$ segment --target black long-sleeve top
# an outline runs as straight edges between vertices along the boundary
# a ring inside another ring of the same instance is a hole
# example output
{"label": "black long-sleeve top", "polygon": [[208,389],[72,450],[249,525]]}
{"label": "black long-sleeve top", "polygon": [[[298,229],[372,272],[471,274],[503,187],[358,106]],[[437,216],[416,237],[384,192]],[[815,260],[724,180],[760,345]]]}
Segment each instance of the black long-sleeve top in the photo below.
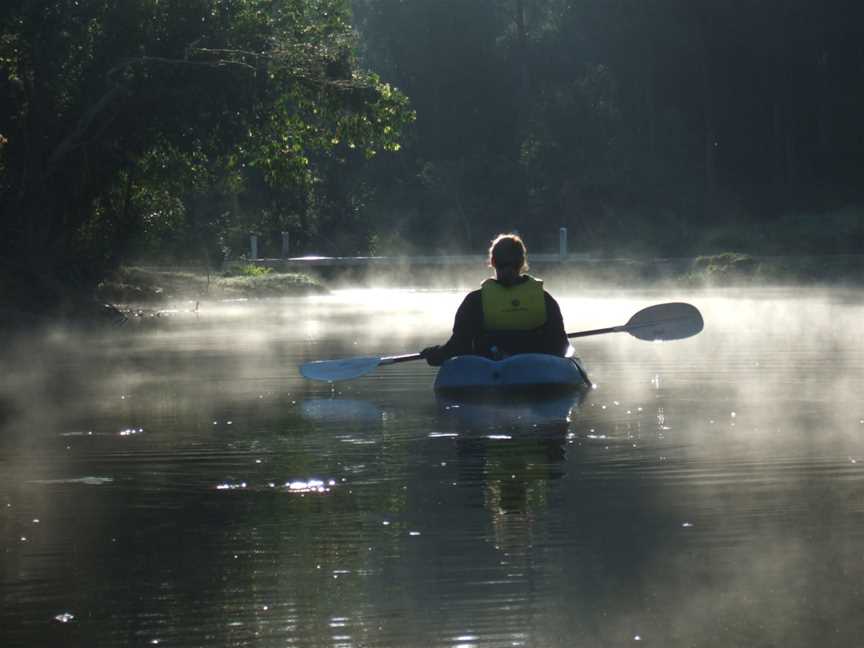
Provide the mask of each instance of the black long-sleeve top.
{"label": "black long-sleeve top", "polygon": [[569,345],[559,305],[555,299],[544,290],[544,295],[546,310],[546,322],[540,327],[531,331],[507,331],[489,332],[484,329],[484,323],[481,290],[474,290],[466,296],[456,312],[452,336],[447,343],[439,347],[427,355],[428,364],[439,365],[449,358],[458,355],[474,354],[492,357],[492,347],[497,347],[498,351],[508,355],[523,353],[544,353],[564,357]]}

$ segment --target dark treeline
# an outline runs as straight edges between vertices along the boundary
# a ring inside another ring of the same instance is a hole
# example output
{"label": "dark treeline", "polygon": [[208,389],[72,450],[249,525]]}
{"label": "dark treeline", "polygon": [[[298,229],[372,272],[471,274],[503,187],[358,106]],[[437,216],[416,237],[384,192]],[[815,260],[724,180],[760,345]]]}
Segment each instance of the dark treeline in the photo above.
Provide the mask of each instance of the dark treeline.
{"label": "dark treeline", "polygon": [[188,0],[180,3],[151,0],[3,0],[0,9],[0,290],[4,302],[31,302],[35,310],[85,296],[107,272],[121,262],[145,255],[166,259],[215,263],[245,244],[249,232],[292,231],[300,242],[315,235],[321,223],[335,223],[354,213],[352,193],[340,190],[340,170],[385,151],[397,151],[400,129],[413,119],[406,97],[358,65],[348,0]]}
{"label": "dark treeline", "polygon": [[853,207],[862,201],[864,173],[864,5],[845,0],[614,0],[354,0],[355,21],[362,33],[366,61],[408,94],[419,117],[404,155],[388,160],[379,178],[397,177],[393,191],[379,196],[378,212],[391,214],[393,229],[409,241],[473,248],[501,227],[514,227],[550,247],[559,226],[569,226],[581,249],[684,255],[730,249],[771,252],[853,252],[864,248],[864,220]]}
{"label": "dark treeline", "polygon": [[247,252],[249,233],[259,234],[263,255],[278,255],[281,232],[290,233],[293,254],[380,254],[479,250],[498,230],[519,229],[534,249],[553,249],[559,226],[570,228],[572,250],[618,254],[689,255],[730,250],[767,253],[849,253],[864,248],[864,83],[863,5],[843,0],[614,0],[192,0],[180,3],[150,0],[5,0],[0,11],[0,290],[8,301],[33,292],[36,303],[62,299],[72,288],[85,294],[107,271],[125,261],[147,259],[215,265]]}

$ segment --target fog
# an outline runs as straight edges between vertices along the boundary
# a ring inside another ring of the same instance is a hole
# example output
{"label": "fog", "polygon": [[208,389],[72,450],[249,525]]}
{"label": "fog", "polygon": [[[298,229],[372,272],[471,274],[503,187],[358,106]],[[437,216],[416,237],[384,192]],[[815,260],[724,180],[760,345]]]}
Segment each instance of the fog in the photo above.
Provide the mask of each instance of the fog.
{"label": "fog", "polygon": [[[574,340],[595,387],[560,420],[545,422],[502,403],[503,416],[441,408],[430,389],[436,370],[419,361],[379,368],[367,377],[334,385],[303,381],[296,367],[309,359],[408,353],[447,339],[463,290],[347,289],[312,297],[177,305],[161,314],[101,330],[62,328],[18,336],[4,349],[0,396],[0,526],[5,547],[0,582],[8,593],[1,620],[15,646],[58,640],[120,646],[132,630],[143,642],[173,637],[175,645],[198,645],[208,636],[226,643],[258,639],[265,646],[313,636],[319,645],[568,645],[576,632],[585,645],[619,645],[637,638],[660,645],[811,645],[828,631],[848,646],[863,628],[854,610],[860,608],[861,472],[864,467],[864,345],[859,330],[864,300],[856,290],[802,288],[680,289],[574,289],[550,279],[546,288],[559,300],[568,332],[620,325],[645,305],[684,300],[701,309],[704,332],[686,340],[650,344],[620,333]],[[108,596],[118,601],[111,612],[97,603]],[[52,619],[66,611],[76,618],[68,625]]]}

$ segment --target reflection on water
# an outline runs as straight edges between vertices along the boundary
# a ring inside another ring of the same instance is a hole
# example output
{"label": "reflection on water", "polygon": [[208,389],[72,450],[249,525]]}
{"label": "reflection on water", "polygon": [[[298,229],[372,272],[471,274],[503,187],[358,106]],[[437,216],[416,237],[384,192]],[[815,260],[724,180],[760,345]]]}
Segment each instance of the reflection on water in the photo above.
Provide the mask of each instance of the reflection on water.
{"label": "reflection on water", "polygon": [[0,644],[4,646],[256,645],[269,646],[751,646],[857,645],[862,629],[864,510],[864,343],[859,332],[864,302],[856,292],[752,291],[687,295],[581,295],[559,300],[570,331],[621,324],[643,305],[675,299],[691,301],[702,310],[707,326],[698,338],[655,345],[613,335],[581,340],[578,350],[597,386],[585,399],[492,405],[436,402],[431,389],[435,371],[419,362],[381,368],[367,377],[335,386],[302,382],[295,367],[309,359],[410,352],[446,338],[460,293],[355,291],[314,298],[217,304],[105,333],[58,331],[6,345],[0,384]]}

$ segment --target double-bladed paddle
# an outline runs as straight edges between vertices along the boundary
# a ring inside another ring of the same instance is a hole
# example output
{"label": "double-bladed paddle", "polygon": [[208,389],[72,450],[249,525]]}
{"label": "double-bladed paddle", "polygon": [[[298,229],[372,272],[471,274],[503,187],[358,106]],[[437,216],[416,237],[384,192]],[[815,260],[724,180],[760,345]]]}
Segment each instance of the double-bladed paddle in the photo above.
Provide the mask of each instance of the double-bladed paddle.
{"label": "double-bladed paddle", "polygon": [[[568,338],[576,338],[615,332],[626,332],[639,339],[653,341],[668,341],[690,337],[699,333],[703,328],[703,319],[698,309],[687,303],[674,302],[651,306],[637,312],[623,325],[566,334]],[[421,359],[420,353],[393,356],[377,357],[361,357],[307,362],[300,366],[300,373],[305,378],[318,381],[333,382],[352,379],[368,374],[379,366]]]}

